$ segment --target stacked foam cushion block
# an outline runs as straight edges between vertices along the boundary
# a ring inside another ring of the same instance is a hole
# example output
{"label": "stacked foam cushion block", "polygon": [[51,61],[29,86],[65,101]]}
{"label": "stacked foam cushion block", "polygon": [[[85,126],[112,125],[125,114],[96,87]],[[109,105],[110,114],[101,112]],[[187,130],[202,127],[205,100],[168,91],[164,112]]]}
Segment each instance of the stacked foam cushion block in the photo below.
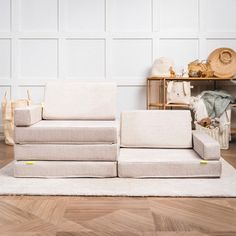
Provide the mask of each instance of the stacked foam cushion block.
{"label": "stacked foam cushion block", "polygon": [[46,85],[45,92],[45,96],[43,109],[39,107],[33,106],[25,109],[16,109],[15,114],[15,162],[14,175],[17,177],[44,177],[48,178],[53,177],[113,177],[117,176],[118,134],[118,124],[115,119],[116,111],[116,85],[111,83],[82,83],[74,82],[70,83],[62,82],[51,82]]}

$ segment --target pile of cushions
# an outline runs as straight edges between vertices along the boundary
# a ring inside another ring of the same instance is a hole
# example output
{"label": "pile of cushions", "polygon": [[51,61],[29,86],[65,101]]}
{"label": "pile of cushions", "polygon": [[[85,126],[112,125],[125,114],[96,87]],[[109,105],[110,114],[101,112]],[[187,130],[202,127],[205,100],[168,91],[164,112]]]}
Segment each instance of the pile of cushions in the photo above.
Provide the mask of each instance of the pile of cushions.
{"label": "pile of cushions", "polygon": [[120,123],[116,119],[116,85],[111,83],[79,83],[54,82],[46,85],[44,107],[36,106],[30,106],[26,108],[19,108],[15,110],[15,158],[14,173],[15,177],[36,177],[53,178],[76,177],[120,177],[143,178],[166,177],[219,177],[221,173],[220,146],[214,139],[203,133],[197,132],[192,133],[190,111],[179,110],[129,111],[122,112]]}

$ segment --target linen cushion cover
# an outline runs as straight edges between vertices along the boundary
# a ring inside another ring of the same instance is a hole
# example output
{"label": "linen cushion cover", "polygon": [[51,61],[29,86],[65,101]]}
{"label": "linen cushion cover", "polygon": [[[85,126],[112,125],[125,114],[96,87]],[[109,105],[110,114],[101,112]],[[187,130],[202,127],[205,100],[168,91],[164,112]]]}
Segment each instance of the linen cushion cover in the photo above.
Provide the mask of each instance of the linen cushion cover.
{"label": "linen cushion cover", "polygon": [[117,144],[93,144],[83,145],[65,144],[67,145],[61,144],[27,144],[21,145],[17,144],[14,146],[15,160],[54,160],[52,161],[59,160],[84,161],[116,161],[118,153],[118,148]]}
{"label": "linen cushion cover", "polygon": [[191,116],[190,111],[181,110],[169,111],[171,110],[147,111],[130,111],[122,112],[121,117],[121,147],[138,147],[173,148],[191,148],[192,146]]}
{"label": "linen cushion cover", "polygon": [[116,85],[113,83],[94,83],[72,82],[60,82],[51,82],[47,83],[45,90],[45,96],[43,114],[43,119],[68,119],[99,120],[114,120],[116,115]]}
{"label": "linen cushion cover", "polygon": [[118,176],[121,177],[144,178],[159,177],[174,177],[172,178],[180,177],[184,178],[201,177],[220,177],[221,173],[221,161],[217,160],[212,160],[205,163],[201,163],[201,160],[198,155],[194,150],[190,149],[161,149],[127,148],[120,148],[120,154],[118,158]]}
{"label": "linen cushion cover", "polygon": [[200,157],[206,160],[216,160],[220,159],[220,145],[217,141],[207,134],[203,132],[199,131],[194,131],[193,134],[193,147],[196,152],[200,155]]}
{"label": "linen cushion cover", "polygon": [[32,162],[22,161],[16,161],[14,164],[14,177],[33,177],[52,178],[56,178],[79,177],[117,177],[117,162],[109,162],[101,161],[97,162],[93,161],[36,161]]}
{"label": "linen cushion cover", "polygon": [[30,126],[38,122],[42,119],[42,106],[40,105],[30,105],[30,106],[22,108],[16,108],[14,114],[14,120],[15,126]]}
{"label": "linen cushion cover", "polygon": [[117,143],[117,121],[92,121],[70,120],[43,120],[29,127],[15,127],[15,142],[20,144],[31,143],[68,143],[66,144],[75,143],[80,144],[103,143],[107,143],[111,144],[113,143]]}

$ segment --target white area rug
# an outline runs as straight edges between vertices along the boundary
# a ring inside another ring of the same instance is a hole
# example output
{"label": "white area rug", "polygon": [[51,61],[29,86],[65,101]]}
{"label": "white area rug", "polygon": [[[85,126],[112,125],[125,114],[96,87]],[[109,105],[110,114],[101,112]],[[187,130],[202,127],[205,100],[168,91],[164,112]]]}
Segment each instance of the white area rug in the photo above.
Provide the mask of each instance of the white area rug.
{"label": "white area rug", "polygon": [[73,179],[49,179],[27,178],[14,178],[13,173],[12,162],[8,165],[0,170],[0,194],[3,195],[64,195],[101,196],[160,196],[203,197],[236,197],[236,170],[229,164],[223,160],[223,170],[221,178],[211,179],[137,179],[117,178],[99,179],[87,178],[81,179],[77,178]]}

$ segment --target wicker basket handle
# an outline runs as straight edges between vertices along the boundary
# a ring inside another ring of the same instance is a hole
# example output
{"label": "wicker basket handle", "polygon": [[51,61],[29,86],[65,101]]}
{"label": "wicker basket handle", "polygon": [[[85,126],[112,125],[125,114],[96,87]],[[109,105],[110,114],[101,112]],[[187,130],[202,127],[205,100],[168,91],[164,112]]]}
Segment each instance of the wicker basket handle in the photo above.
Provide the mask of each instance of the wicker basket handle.
{"label": "wicker basket handle", "polygon": [[2,103],[7,103],[7,95],[8,91],[6,90],[3,97]]}

